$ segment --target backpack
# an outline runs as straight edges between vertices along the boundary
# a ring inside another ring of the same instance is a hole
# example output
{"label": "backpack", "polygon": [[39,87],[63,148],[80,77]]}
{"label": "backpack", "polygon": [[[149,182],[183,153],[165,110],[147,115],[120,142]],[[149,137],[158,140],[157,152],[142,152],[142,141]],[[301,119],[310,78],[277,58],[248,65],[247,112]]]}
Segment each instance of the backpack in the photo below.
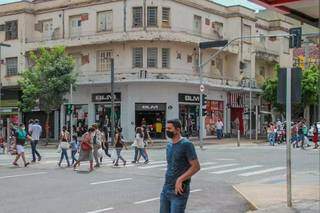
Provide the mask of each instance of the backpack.
{"label": "backpack", "polygon": [[20,130],[18,130],[17,133],[17,139],[21,140],[25,140],[27,135],[26,131]]}

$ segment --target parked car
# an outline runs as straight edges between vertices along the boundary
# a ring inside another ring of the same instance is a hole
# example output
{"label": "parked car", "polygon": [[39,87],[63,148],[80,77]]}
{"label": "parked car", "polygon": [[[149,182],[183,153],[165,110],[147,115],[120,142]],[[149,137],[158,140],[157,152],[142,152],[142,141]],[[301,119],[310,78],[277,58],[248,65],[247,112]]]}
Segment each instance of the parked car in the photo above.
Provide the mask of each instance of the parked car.
{"label": "parked car", "polygon": [[[313,134],[314,130],[314,125],[313,125],[309,128],[307,136],[310,141],[311,141],[314,133]],[[320,122],[317,122],[317,126],[318,132],[319,138],[320,136]]]}

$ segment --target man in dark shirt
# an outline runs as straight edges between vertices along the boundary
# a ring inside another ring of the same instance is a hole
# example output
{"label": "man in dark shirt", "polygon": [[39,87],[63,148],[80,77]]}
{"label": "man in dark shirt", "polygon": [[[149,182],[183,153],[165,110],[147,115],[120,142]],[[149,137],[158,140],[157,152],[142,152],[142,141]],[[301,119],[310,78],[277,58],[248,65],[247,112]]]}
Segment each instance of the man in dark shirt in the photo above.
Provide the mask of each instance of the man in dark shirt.
{"label": "man in dark shirt", "polygon": [[166,133],[169,140],[166,151],[167,159],[167,170],[165,178],[165,181],[161,195],[160,202],[160,213],[184,213],[187,203],[188,198],[190,191],[190,187],[191,177],[200,170],[200,166],[197,157],[194,146],[190,141],[186,139],[181,136],[181,131],[182,127],[181,122],[177,119],[167,121]]}

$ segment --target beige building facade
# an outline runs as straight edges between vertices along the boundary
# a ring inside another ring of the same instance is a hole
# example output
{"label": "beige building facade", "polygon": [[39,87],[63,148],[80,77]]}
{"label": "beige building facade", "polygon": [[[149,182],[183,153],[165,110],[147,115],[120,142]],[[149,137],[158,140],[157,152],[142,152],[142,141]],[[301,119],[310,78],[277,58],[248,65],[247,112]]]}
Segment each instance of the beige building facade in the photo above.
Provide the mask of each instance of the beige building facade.
{"label": "beige building facade", "polygon": [[[133,139],[135,128],[143,124],[149,126],[152,137],[159,139],[164,138],[165,121],[172,118],[180,118],[183,122],[184,130],[192,136],[197,136],[199,128],[199,71],[197,67],[199,60],[198,48],[199,42],[225,39],[230,40],[237,37],[262,34],[266,35],[287,33],[291,23],[279,20],[268,21],[257,17],[254,11],[240,6],[227,7],[204,0],[102,0],[98,1],[78,0],[63,1],[59,0],[36,0],[31,2],[25,1],[15,3],[0,5],[0,42],[11,45],[11,47],[1,47],[1,80],[3,97],[1,104],[2,118],[17,119],[27,120],[32,117],[42,116],[40,111],[20,114],[16,104],[19,97],[19,88],[17,82],[21,73],[30,64],[26,54],[40,47],[66,46],[67,52],[75,58],[75,70],[78,74],[77,89],[73,94],[73,104],[75,104],[75,112],[73,118],[65,114],[65,106],[52,114],[51,129],[51,136],[56,137],[60,127],[65,124],[70,126],[71,120],[75,130],[80,136],[86,126],[96,122],[108,127],[111,110],[110,85],[111,64],[109,58],[113,58],[115,64],[116,124],[122,127],[124,134],[129,140]],[[264,80],[274,75],[273,68],[275,64],[287,67],[292,65],[292,54],[288,47],[289,38],[262,38],[237,40],[203,68],[205,92],[207,96],[207,114],[204,118],[205,137],[215,136],[215,123],[219,118],[225,122],[225,134],[233,134],[238,122],[242,134],[249,134],[249,107],[255,112],[255,106],[262,106],[263,102],[260,97],[262,84]],[[253,133],[257,124],[259,133],[264,121],[264,114],[259,114],[257,123],[255,121],[256,115],[251,115]],[[219,48],[202,50],[201,61],[207,61]],[[268,111],[266,104],[263,111]]]}

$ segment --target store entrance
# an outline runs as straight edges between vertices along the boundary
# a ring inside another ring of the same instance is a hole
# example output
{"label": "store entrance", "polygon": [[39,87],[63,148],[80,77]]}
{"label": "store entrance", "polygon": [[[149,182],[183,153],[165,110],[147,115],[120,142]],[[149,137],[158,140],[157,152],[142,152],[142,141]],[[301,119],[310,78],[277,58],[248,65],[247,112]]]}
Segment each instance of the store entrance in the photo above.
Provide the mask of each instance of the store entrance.
{"label": "store entrance", "polygon": [[136,104],[135,121],[136,127],[146,126],[148,129],[151,138],[154,139],[164,139],[165,137],[165,131],[166,113],[165,108],[166,110],[166,105],[164,104]]}
{"label": "store entrance", "polygon": [[183,135],[187,136],[188,137],[193,136],[191,137],[196,137],[198,136],[199,118],[199,105],[194,105],[180,104],[179,107],[179,119],[181,120],[182,124]]}

